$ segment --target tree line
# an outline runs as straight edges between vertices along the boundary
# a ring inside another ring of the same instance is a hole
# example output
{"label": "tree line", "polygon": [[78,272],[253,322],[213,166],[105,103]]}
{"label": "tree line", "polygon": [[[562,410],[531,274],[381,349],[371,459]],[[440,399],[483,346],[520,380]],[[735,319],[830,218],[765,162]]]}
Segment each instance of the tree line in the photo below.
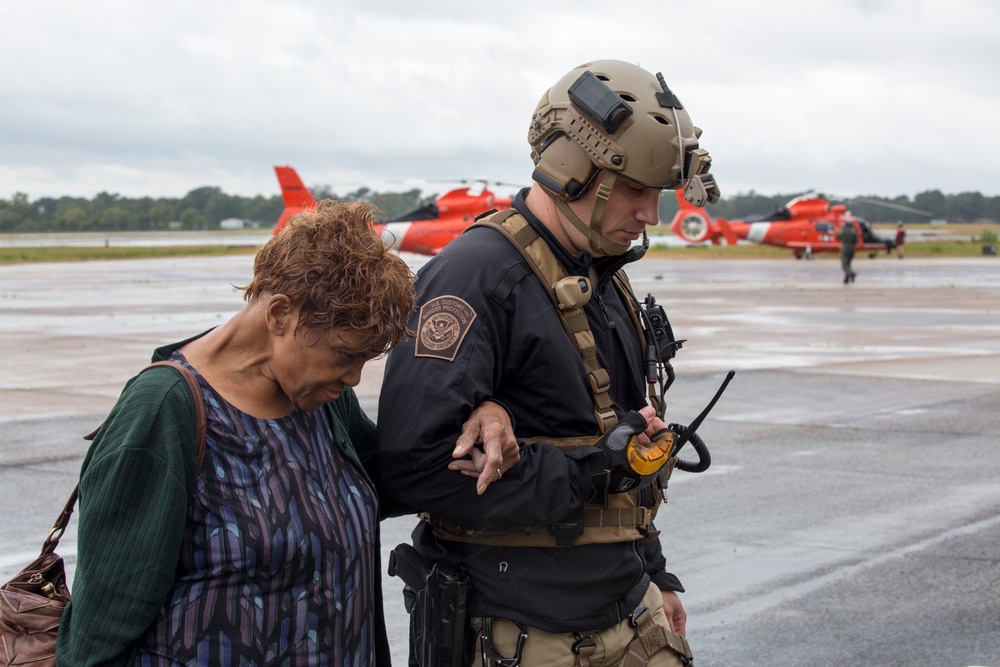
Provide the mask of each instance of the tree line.
{"label": "tree line", "polygon": [[[218,230],[221,221],[233,218],[243,220],[247,226],[271,227],[276,223],[285,205],[279,195],[246,197],[225,194],[219,187],[200,187],[179,198],[130,198],[105,192],[100,193],[92,199],[64,196],[59,198],[45,197],[33,200],[23,193],[15,193],[11,199],[0,199],[0,232],[86,232],[184,230]],[[373,202],[389,217],[414,209],[425,201],[419,188],[402,193],[391,192],[378,193],[362,187],[341,197],[330,190],[329,185],[310,188],[317,200],[330,198]]]}
{"label": "tree line", "polygon": [[[150,231],[174,229],[193,230],[217,230],[221,221],[231,218],[241,219],[251,226],[271,227],[276,221],[285,207],[279,195],[246,197],[225,194],[219,187],[200,187],[179,198],[130,198],[103,192],[90,199],[75,197],[45,197],[33,200],[23,193],[16,193],[9,199],[0,199],[0,232],[73,232]],[[853,213],[877,223],[904,221],[908,223],[943,220],[949,222],[1000,222],[1000,197],[986,197],[976,191],[949,195],[933,190],[920,193],[911,199],[906,196],[888,198],[873,196],[845,202]],[[339,197],[328,185],[310,188],[318,201],[325,198],[370,201],[391,217],[404,213],[432,199],[437,195],[425,195],[419,188],[404,192],[376,192],[364,187]],[[735,219],[772,213],[797,195],[762,195],[752,191],[722,199],[719,203],[706,208],[711,215]],[[662,220],[670,221],[677,210],[677,202],[670,192],[661,197],[660,214]],[[903,210],[899,207],[924,211],[926,215]],[[871,201],[893,206],[879,206]]]}

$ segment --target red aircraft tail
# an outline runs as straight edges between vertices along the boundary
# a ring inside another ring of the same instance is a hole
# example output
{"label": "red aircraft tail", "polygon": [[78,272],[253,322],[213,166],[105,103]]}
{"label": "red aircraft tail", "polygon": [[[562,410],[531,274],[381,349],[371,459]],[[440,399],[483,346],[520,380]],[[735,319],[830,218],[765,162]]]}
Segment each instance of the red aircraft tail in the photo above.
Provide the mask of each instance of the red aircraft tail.
{"label": "red aircraft tail", "polygon": [[702,243],[708,241],[718,244],[719,231],[704,208],[696,207],[685,199],[681,190],[674,190],[679,208],[672,221],[671,228],[675,235],[690,243]]}
{"label": "red aircraft tail", "polygon": [[282,190],[282,196],[285,207],[274,228],[273,233],[276,234],[283,229],[290,219],[301,212],[315,207],[316,203],[315,199],[303,183],[294,168],[287,166],[275,166],[274,169]]}
{"label": "red aircraft tail", "polygon": [[719,244],[721,238],[725,238],[728,244],[737,244],[737,236],[728,223],[727,219],[721,218],[712,219],[704,208],[695,206],[684,198],[683,191],[678,189],[674,191],[679,205],[679,209],[671,224],[671,230],[679,237],[690,243],[697,243],[710,242],[715,245]]}

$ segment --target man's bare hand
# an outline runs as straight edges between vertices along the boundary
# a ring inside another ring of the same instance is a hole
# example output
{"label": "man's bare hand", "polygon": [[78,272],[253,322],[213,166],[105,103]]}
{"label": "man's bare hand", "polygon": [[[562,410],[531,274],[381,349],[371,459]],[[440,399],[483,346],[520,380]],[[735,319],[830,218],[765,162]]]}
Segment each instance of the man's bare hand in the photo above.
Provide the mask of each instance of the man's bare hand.
{"label": "man's bare hand", "polygon": [[518,444],[514,436],[510,419],[506,409],[488,399],[479,405],[464,424],[452,455],[455,460],[448,465],[449,469],[459,471],[466,475],[477,478],[477,492],[481,495],[491,483],[502,478],[502,474],[518,463],[520,456]]}
{"label": "man's bare hand", "polygon": [[670,591],[661,591],[663,600],[663,608],[671,630],[676,633],[682,636],[686,636],[686,612],[680,599],[676,592]]}
{"label": "man's bare hand", "polygon": [[645,444],[649,444],[650,440],[659,432],[667,428],[667,425],[657,416],[653,407],[649,406],[645,406],[638,411],[646,420],[647,427],[643,434],[639,435],[639,441]]}

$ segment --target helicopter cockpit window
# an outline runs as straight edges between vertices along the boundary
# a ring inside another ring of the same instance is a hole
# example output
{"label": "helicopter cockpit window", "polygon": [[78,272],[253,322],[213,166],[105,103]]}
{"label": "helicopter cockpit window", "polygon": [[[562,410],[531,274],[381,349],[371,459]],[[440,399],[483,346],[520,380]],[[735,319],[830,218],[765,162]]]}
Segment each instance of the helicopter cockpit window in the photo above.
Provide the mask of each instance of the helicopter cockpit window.
{"label": "helicopter cockpit window", "polygon": [[869,241],[873,240],[875,236],[872,227],[871,223],[866,219],[858,218],[858,223],[859,223],[862,235],[862,239],[865,241]]}
{"label": "helicopter cockpit window", "polygon": [[387,222],[405,222],[425,220],[433,220],[439,218],[439,208],[436,202],[432,202],[422,205],[412,210],[399,214],[388,219]]}

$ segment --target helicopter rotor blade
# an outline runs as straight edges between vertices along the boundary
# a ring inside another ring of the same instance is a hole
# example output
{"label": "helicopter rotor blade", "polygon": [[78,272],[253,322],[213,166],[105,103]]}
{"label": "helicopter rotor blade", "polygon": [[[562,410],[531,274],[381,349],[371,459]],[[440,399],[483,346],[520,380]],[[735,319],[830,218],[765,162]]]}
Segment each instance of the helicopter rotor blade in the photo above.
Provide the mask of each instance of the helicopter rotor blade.
{"label": "helicopter rotor blade", "polygon": [[866,197],[854,197],[848,201],[884,207],[925,216],[929,217],[933,217],[933,213],[926,211],[902,205]]}

